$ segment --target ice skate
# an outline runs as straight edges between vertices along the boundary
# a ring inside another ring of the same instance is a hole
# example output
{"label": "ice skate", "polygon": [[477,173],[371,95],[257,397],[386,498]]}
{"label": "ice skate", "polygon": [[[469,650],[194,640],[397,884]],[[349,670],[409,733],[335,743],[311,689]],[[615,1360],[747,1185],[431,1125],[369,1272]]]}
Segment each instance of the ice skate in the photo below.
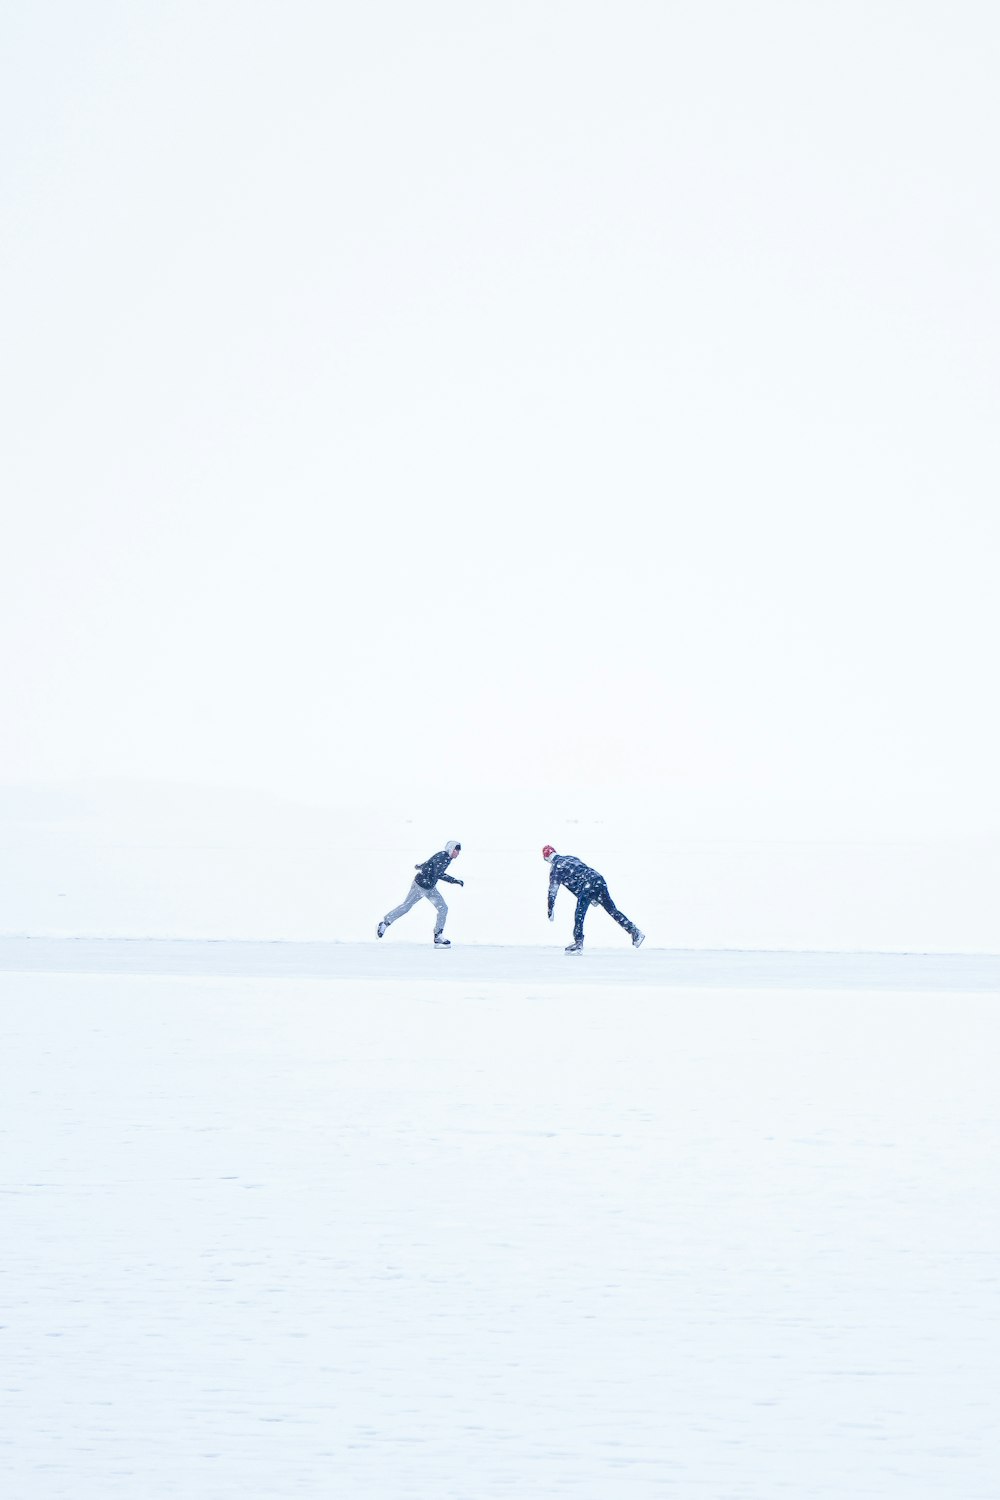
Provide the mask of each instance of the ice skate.
{"label": "ice skate", "polygon": [[380,940],[387,930],[388,926],[387,922],[384,919],[379,922],[377,929],[377,936]]}
{"label": "ice skate", "polygon": [[633,947],[638,948],[645,941],[645,934],[637,929],[632,939]]}
{"label": "ice skate", "polygon": [[566,947],[564,951],[567,953],[575,953],[583,951],[583,942],[582,938],[575,941]]}
{"label": "ice skate", "polygon": [[447,947],[451,946],[450,941],[441,935],[439,934],[435,934],[434,939],[434,946],[441,947]]}

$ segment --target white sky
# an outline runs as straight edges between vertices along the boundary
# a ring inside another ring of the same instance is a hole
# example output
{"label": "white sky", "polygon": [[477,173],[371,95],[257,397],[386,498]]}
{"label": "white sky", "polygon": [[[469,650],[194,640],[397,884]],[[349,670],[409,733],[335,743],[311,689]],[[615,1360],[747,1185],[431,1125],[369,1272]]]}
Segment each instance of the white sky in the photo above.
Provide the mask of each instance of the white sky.
{"label": "white sky", "polygon": [[4,543],[0,556],[1,781],[128,775],[249,786],[331,800],[408,787],[645,786],[644,796],[885,807],[941,824],[1000,823],[996,684],[998,521],[1000,19],[992,4],[916,3],[389,3],[385,0],[156,0],[7,0],[0,25],[4,312],[0,358]]}

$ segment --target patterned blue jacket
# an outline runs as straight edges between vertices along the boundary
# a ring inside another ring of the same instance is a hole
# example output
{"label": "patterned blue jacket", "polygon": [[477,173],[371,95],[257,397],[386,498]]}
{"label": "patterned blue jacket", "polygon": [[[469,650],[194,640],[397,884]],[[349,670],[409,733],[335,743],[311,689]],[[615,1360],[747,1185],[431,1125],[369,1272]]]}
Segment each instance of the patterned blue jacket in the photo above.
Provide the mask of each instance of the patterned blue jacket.
{"label": "patterned blue jacket", "polygon": [[592,896],[604,887],[605,883],[604,877],[575,856],[557,854],[551,858],[548,897],[548,914],[551,918],[558,886],[561,884],[578,897],[585,894]]}
{"label": "patterned blue jacket", "polygon": [[434,854],[421,864],[415,866],[417,873],[415,879],[416,884],[423,889],[432,889],[439,880],[458,885],[464,884],[461,880],[444,873],[451,862],[451,857],[447,850],[443,850]]}

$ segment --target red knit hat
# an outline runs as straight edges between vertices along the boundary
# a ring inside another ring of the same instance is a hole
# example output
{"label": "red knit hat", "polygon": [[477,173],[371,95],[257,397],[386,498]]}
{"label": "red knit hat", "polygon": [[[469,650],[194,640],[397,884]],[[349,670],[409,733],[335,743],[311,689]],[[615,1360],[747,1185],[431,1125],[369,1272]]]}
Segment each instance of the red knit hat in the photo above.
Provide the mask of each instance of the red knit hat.
{"label": "red knit hat", "polygon": [[543,848],[542,852],[544,860],[549,861],[557,852],[553,846],[547,843]]}

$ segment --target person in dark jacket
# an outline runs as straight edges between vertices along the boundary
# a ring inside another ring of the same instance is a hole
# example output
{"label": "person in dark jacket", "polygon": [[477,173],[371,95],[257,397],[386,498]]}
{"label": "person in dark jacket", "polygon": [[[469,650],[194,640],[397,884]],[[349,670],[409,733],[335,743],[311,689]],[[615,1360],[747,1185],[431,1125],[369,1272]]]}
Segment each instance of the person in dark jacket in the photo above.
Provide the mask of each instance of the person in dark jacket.
{"label": "person in dark jacket", "polygon": [[550,866],[548,897],[548,916],[550,921],[554,919],[554,903],[558,888],[561,884],[577,897],[574,925],[573,942],[566,948],[566,952],[578,952],[583,950],[583,926],[586,913],[591,904],[598,904],[631,935],[633,946],[638,947],[644,940],[644,934],[614,904],[603,876],[574,856],[559,855],[552,845],[546,844],[542,851],[543,857]]}
{"label": "person in dark jacket", "polygon": [[434,854],[422,863],[415,866],[417,873],[404,901],[380,921],[377,928],[377,937],[382,938],[390,925],[414,906],[421,898],[425,898],[435,906],[437,913],[434,932],[434,945],[439,946],[450,946],[450,941],[442,936],[448,909],[446,903],[436,887],[439,880],[464,887],[464,881],[451,876],[446,870],[461,851],[461,844],[456,841],[449,841],[442,850]]}

